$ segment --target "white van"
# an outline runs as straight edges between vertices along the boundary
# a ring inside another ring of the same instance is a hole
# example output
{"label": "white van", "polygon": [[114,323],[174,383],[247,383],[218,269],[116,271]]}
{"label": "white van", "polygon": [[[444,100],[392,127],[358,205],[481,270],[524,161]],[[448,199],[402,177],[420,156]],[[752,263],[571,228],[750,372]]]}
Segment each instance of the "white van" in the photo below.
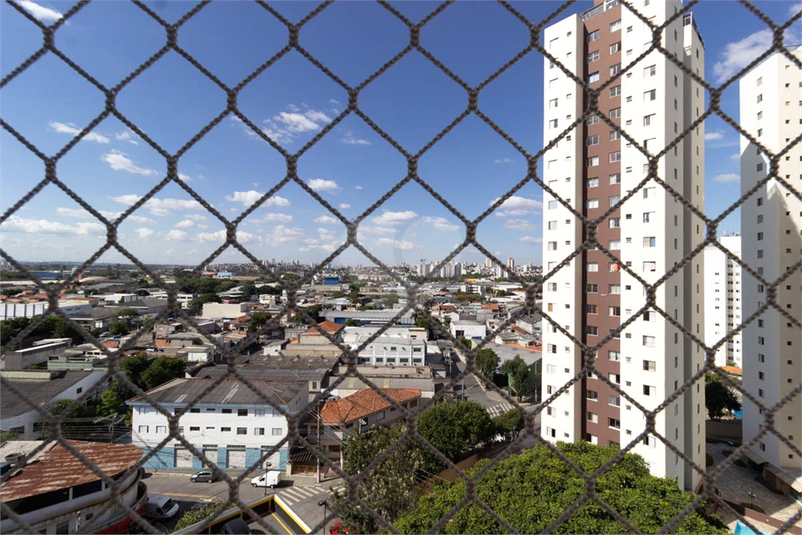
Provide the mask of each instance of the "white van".
{"label": "white van", "polygon": [[251,481],[252,487],[268,487],[273,488],[277,486],[281,480],[281,471],[267,471],[267,472],[255,477]]}
{"label": "white van", "polygon": [[147,518],[160,519],[167,519],[171,518],[177,514],[179,510],[179,505],[167,496],[155,495],[150,495],[148,498],[148,502],[143,516]]}

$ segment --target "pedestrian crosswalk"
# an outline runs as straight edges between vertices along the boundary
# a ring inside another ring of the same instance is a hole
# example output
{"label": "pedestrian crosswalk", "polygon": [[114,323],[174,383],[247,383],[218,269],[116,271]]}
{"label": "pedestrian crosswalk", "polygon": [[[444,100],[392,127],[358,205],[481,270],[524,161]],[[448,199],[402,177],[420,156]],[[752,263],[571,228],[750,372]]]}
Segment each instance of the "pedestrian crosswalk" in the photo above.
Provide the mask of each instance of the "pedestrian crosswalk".
{"label": "pedestrian crosswalk", "polygon": [[486,408],[486,409],[491,418],[498,416],[507,412],[513,410],[513,406],[508,403],[502,403]]}
{"label": "pedestrian crosswalk", "polygon": [[319,496],[322,496],[329,493],[330,489],[317,485],[313,485],[311,486],[293,486],[291,487],[278,489],[276,493],[288,506]]}

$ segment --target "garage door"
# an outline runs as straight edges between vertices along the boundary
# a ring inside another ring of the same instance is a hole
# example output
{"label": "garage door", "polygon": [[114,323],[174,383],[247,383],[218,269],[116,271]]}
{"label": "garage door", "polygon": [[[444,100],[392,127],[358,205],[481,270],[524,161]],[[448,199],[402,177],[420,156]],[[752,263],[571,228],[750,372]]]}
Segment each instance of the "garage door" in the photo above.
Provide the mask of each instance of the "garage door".
{"label": "garage door", "polygon": [[193,456],[191,452],[185,448],[176,448],[175,453],[175,466],[178,468],[192,468],[193,464]]}
{"label": "garage door", "polygon": [[246,449],[229,449],[227,457],[227,467],[230,469],[244,469],[246,461]]}
{"label": "garage door", "polygon": [[212,463],[216,464],[217,462],[217,449],[210,449],[204,448],[203,452],[206,459]]}
{"label": "garage door", "polygon": [[[278,451],[269,456],[265,461],[261,462],[261,468],[268,468],[267,463],[271,463],[268,466],[274,470],[278,470],[280,465],[280,452]],[[268,452],[270,448],[263,446],[260,451],[260,455],[264,456]]]}

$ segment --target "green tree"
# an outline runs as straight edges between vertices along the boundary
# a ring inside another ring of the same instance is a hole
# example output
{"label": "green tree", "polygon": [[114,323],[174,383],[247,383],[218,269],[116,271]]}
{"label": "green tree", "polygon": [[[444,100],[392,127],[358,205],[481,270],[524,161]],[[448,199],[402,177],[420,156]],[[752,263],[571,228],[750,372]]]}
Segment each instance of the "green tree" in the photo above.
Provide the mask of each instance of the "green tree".
{"label": "green tree", "polygon": [[145,383],[142,377],[149,364],[147,353],[141,352],[136,355],[124,358],[120,363],[120,367],[127,379],[138,387],[143,390],[147,390]]}
{"label": "green tree", "polygon": [[12,431],[0,431],[0,443],[17,440],[20,438],[18,434]]}
{"label": "green tree", "polygon": [[271,317],[270,313],[262,312],[254,312],[250,314],[249,325],[249,331],[255,331],[267,324]]}
{"label": "green tree", "polygon": [[519,410],[513,409],[499,415],[492,419],[496,434],[504,435],[504,439],[510,441],[516,438],[525,425],[525,421],[523,415]]}
{"label": "green tree", "polygon": [[520,401],[529,390],[529,381],[530,369],[522,359],[517,355],[512,359],[505,362],[501,368],[502,373],[507,374],[510,380],[509,382],[511,390],[514,391]]}
{"label": "green tree", "polygon": [[482,348],[476,355],[476,366],[479,372],[481,372],[488,380],[492,380],[499,362],[499,357],[492,349],[486,348]]}
{"label": "green tree", "polygon": [[127,335],[130,331],[128,325],[123,321],[115,321],[110,325],[109,330],[109,335],[114,336],[118,335],[123,336]]}
{"label": "green tree", "polygon": [[108,416],[128,411],[125,402],[127,389],[119,380],[115,380],[110,387],[103,392],[100,397],[100,401],[95,409],[98,416]]}
{"label": "green tree", "polygon": [[185,376],[186,362],[180,358],[174,357],[160,356],[154,360],[142,374],[142,380],[146,387],[146,391],[161,385],[175,378]]}
{"label": "green tree", "polygon": [[126,308],[118,312],[117,315],[118,318],[135,318],[139,316],[139,312],[135,309],[130,308]]}
{"label": "green tree", "polygon": [[186,512],[179,520],[175,526],[174,531],[179,531],[195,524],[203,521],[218,514],[222,511],[222,503],[206,503],[198,508]]}
{"label": "green tree", "polygon": [[[424,465],[424,457],[422,447],[414,441],[407,441],[397,448],[382,462],[365,476],[359,487],[359,497],[384,518],[392,522],[404,511],[413,506],[417,498],[413,488],[418,480],[418,474]],[[381,454],[400,440],[406,432],[405,426],[398,425],[393,427],[376,427],[366,433],[353,436],[345,443],[343,451],[343,470],[349,475],[358,475]],[[376,533],[385,527],[376,522],[372,515],[357,505],[346,504],[339,515],[343,522],[348,525],[351,533]],[[334,495],[332,507],[336,508],[347,499],[344,495]]]}
{"label": "green tree", "polygon": [[715,374],[705,374],[705,402],[708,413],[711,419],[718,420],[730,411],[741,410],[741,403],[733,389],[719,380],[719,376]]}
{"label": "green tree", "polygon": [[359,320],[352,318],[347,318],[345,324],[343,324],[347,327],[352,326],[358,327],[362,324]]}
{"label": "green tree", "polygon": [[[429,408],[419,415],[417,422],[419,433],[446,457],[453,462],[461,460],[464,454],[472,450],[482,443],[491,439],[494,433],[494,426],[487,412],[481,404],[469,400],[455,400],[455,401],[439,403]],[[444,468],[441,461],[434,459],[428,459],[428,465],[429,471],[438,471]]]}
{"label": "green tree", "polygon": [[[586,494],[586,481],[545,446],[539,444],[521,454],[509,457],[491,468],[476,483],[476,496],[521,533],[541,533],[565,511]],[[696,499],[695,494],[681,490],[675,479],[662,479],[650,475],[644,459],[628,452],[598,479],[595,488],[598,497],[644,533],[655,533],[676,517]],[[458,479],[454,482],[436,485],[434,492],[421,498],[416,505],[398,518],[394,524],[401,533],[425,533],[465,497],[465,481]],[[615,534],[629,531],[596,503],[590,501],[584,504],[555,529],[555,533],[578,533]],[[440,529],[438,533],[503,533],[506,529],[475,504],[471,503],[461,509]],[[559,443],[555,447],[582,470],[591,474],[618,453],[618,448],[597,446],[585,442]],[[726,525],[714,515],[706,514],[703,505],[686,515],[673,532],[684,534],[727,534]],[[483,459],[468,472],[474,474],[483,468],[489,461]]]}
{"label": "green tree", "polygon": [[22,331],[26,327],[30,324],[30,318],[19,317],[21,318],[14,318],[0,321],[0,344],[5,345]]}

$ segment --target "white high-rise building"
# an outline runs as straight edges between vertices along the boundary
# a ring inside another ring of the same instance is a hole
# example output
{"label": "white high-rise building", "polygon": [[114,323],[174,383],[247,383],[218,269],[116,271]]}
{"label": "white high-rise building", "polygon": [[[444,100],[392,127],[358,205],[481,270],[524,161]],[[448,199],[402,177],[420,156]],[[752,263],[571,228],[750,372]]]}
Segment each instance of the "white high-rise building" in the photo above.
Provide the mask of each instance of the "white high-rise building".
{"label": "white high-rise building", "polygon": [[[584,90],[548,59],[544,66],[544,144],[560,140],[544,157],[544,181],[554,193],[591,220],[613,210],[596,230],[597,240],[622,262],[613,261],[598,249],[584,251],[545,282],[542,305],[551,319],[578,339],[593,347],[636,313],[640,316],[621,334],[606,342],[594,357],[596,370],[646,408],[655,409],[704,365],[704,352],[656,310],[643,310],[647,300],[645,286],[622,270],[622,263],[649,284],[655,283],[703,241],[706,226],[654,179],[641,186],[648,173],[647,157],[595,114],[590,114],[580,125],[562,134],[589,107]],[[704,211],[704,131],[702,125],[681,136],[704,111],[704,89],[663,54],[653,50],[622,74],[653,43],[650,27],[616,0],[595,0],[592,10],[558,21],[545,29],[544,47],[572,74],[601,90],[597,108],[653,155],[672,146],[657,164],[656,175],[688,203]],[[645,414],[595,375],[582,378],[549,404],[542,417],[542,435],[551,442],[586,440],[597,444],[628,444],[646,429]],[[704,466],[704,384],[700,380],[655,416],[656,432],[700,466]],[[655,305],[690,332],[703,340],[703,255],[697,255],[655,289]],[[565,259],[586,239],[582,223],[548,192],[544,191],[543,272],[549,272]],[[581,372],[586,359],[593,358],[545,320],[543,327],[543,395],[545,400]],[[662,33],[662,47],[699,76],[704,77],[704,45],[690,12],[670,23]],[[702,478],[658,438],[649,435],[631,450],[645,458],[653,475],[676,478],[682,488],[697,489]],[[683,6],[679,0],[636,3],[642,15],[661,26]],[[638,187],[637,193],[616,209],[621,198]]]}
{"label": "white high-rise building", "polygon": [[[802,331],[789,318],[799,321],[802,316],[802,273],[798,267],[786,276],[787,272],[802,257],[802,201],[774,177],[760,185],[741,207],[742,258],[764,281],[743,273],[743,315],[746,319],[767,303],[770,290],[766,285],[780,280],[775,299],[779,309],[769,308],[747,325],[743,333],[743,387],[766,407],[772,407],[802,382]],[[782,54],[774,53],[740,78],[740,124],[758,143],[774,154],[780,153],[799,136],[802,125],[802,71]],[[802,459],[772,433],[761,436],[753,448],[753,453],[796,478],[797,489],[802,488]],[[769,156],[755,144],[741,137],[741,190],[744,195],[770,174]],[[802,395],[798,394],[774,414],[774,427],[782,437],[802,450]],[[780,157],[776,174],[797,191],[802,191],[802,146],[798,143]],[[765,418],[758,406],[744,397],[743,438],[745,443],[757,436]],[[791,52],[802,61],[802,46]]]}
{"label": "white high-rise building", "polygon": [[[705,345],[712,347],[736,329],[742,322],[742,267],[733,259],[716,246],[707,246],[704,250],[704,297]],[[718,349],[715,359],[716,366],[734,365],[742,369],[742,333],[738,332]],[[718,242],[737,257],[741,258],[741,236],[724,236],[718,238]]]}

